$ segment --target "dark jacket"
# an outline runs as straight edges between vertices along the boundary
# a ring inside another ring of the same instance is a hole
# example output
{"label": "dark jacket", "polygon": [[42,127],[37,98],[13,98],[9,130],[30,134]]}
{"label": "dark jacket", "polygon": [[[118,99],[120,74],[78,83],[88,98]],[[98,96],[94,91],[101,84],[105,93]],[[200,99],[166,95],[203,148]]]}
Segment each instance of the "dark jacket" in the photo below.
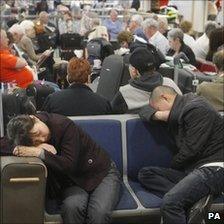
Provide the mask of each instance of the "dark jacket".
{"label": "dark jacket", "polygon": [[104,98],[100,96],[95,93],[87,86],[83,84],[72,84],[71,86],[64,90],[56,92],[48,96],[43,106],[43,110],[48,112],[51,113],[56,113],[61,114],[67,116],[90,115],[95,115],[108,114],[111,112],[110,103]]}
{"label": "dark jacket", "polygon": [[51,177],[54,173],[54,177],[59,185],[61,189],[63,189],[72,185],[77,185],[87,191],[92,191],[99,185],[103,178],[107,175],[110,165],[110,159],[107,153],[88,136],[82,129],[75,125],[73,121],[63,116],[55,114],[50,114],[44,112],[34,115],[37,117],[47,125],[50,130],[51,135],[50,139],[48,143],[54,146],[58,153],[55,155],[45,150],[44,152],[45,158],[43,161],[47,167]]}
{"label": "dark jacket", "polygon": [[[189,63],[195,66],[196,66],[196,60],[195,55],[191,48],[185,44],[183,43],[180,49],[180,53],[181,52],[185,53],[189,60]],[[167,56],[173,56],[175,53],[176,52],[172,49],[168,49],[170,50],[167,52]]]}
{"label": "dark jacket", "polygon": [[223,119],[208,102],[204,100],[204,98],[196,96],[191,93],[182,96],[177,95],[168,120],[168,125],[169,129],[175,140],[177,147],[179,150],[177,154],[173,158],[172,163],[172,167],[176,169],[182,169],[186,170],[201,166],[201,165],[212,162],[224,162],[224,146],[223,131],[224,133]]}

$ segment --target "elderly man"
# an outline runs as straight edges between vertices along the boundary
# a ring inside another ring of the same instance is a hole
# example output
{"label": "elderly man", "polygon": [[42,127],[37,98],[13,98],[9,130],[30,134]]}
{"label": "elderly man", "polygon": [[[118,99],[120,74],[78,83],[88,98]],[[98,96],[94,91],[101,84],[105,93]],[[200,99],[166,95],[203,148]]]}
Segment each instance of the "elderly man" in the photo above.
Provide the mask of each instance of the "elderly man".
{"label": "elderly man", "polygon": [[150,43],[154,45],[157,48],[165,55],[169,49],[169,43],[165,36],[160,33],[159,30],[159,22],[152,18],[149,18],[144,21],[142,25],[143,26],[143,30]]}
{"label": "elderly man", "polygon": [[162,223],[167,224],[184,224],[188,223],[188,219],[187,215],[190,208],[201,199],[210,194],[216,197],[220,195],[224,188],[224,159],[223,136],[224,127],[222,118],[206,100],[191,93],[181,96],[176,93],[173,88],[166,86],[159,86],[154,89],[150,97],[148,109],[148,114],[141,111],[140,116],[150,122],[153,120],[166,122],[171,135],[175,143],[177,148],[173,151],[174,155],[171,164],[171,168],[153,167],[146,167],[141,169],[139,173],[139,179],[143,186],[154,193],[163,198],[161,207]]}
{"label": "elderly man", "polygon": [[[41,55],[38,55],[35,53],[33,44],[30,38],[25,34],[25,30],[24,29],[21,25],[17,24],[14,24],[8,31],[12,34],[14,41],[19,49],[23,52],[27,54],[27,56],[31,63],[35,63],[39,60]],[[50,55],[50,51],[48,51],[47,50],[43,53],[45,56],[49,56]]]}
{"label": "elderly man", "polygon": [[16,82],[17,85],[22,88],[26,88],[33,80],[33,76],[31,71],[26,67],[27,63],[23,58],[19,58],[15,56],[10,52],[8,44],[9,40],[8,40],[6,32],[3,30],[1,30],[0,35],[0,82]]}
{"label": "elderly man", "polygon": [[148,40],[143,31],[142,27],[143,17],[141,15],[137,14],[136,14],[132,16],[129,24],[129,29],[132,34],[144,39],[147,43],[148,41]]}

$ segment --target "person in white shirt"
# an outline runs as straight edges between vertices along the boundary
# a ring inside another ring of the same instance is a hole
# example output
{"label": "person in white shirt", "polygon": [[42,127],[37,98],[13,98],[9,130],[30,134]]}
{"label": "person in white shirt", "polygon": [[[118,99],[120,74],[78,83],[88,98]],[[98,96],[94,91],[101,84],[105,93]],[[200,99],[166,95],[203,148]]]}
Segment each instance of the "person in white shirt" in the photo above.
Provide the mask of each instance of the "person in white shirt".
{"label": "person in white shirt", "polygon": [[212,30],[216,29],[218,26],[218,24],[216,22],[212,21],[207,21],[205,25],[205,33],[200,37],[196,40],[194,50],[193,48],[196,58],[206,59],[207,54],[209,50],[209,36]]}
{"label": "person in white shirt", "polygon": [[167,55],[166,54],[170,47],[169,48],[169,43],[166,37],[161,34],[158,29],[159,29],[159,23],[155,19],[149,18],[144,21],[143,21],[142,25],[144,33],[148,39],[151,44],[152,44],[157,48],[165,55]]}

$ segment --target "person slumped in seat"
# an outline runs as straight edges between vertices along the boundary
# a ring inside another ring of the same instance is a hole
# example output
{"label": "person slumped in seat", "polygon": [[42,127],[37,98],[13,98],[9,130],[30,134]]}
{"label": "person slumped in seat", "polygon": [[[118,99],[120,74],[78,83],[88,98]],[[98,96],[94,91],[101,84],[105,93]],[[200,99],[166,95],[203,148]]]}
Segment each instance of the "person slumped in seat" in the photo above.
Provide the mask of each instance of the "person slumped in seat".
{"label": "person slumped in seat", "polygon": [[33,80],[33,75],[31,71],[31,70],[26,67],[28,65],[25,59],[14,56],[10,51],[9,46],[8,47],[9,40],[5,31],[1,29],[0,34],[0,82],[16,82],[17,86],[21,87],[22,88],[26,88]]}
{"label": "person slumped in seat", "polygon": [[129,70],[131,78],[128,84],[124,86],[120,87],[118,93],[116,94],[111,102],[112,109],[114,113],[127,113],[125,112],[137,113],[141,107],[148,105],[148,100],[151,93],[154,88],[161,85],[167,85],[175,88],[177,92],[181,94],[180,90],[173,80],[162,76],[161,74],[156,71],[156,65],[154,56],[151,51],[146,48],[138,47],[132,53],[129,60],[130,64]]}
{"label": "person slumped in seat", "polygon": [[88,82],[91,71],[90,64],[86,59],[72,58],[68,64],[67,70],[68,76],[67,74],[67,79],[70,84],[68,88],[58,92],[56,92],[48,96],[43,106],[43,110],[52,113],[56,113],[68,116],[89,115],[96,115],[107,114],[111,113],[111,109],[110,104],[106,99],[95,93],[88,87]]}
{"label": "person slumped in seat", "polygon": [[158,196],[162,198],[161,211],[162,219],[164,224],[184,224],[188,223],[188,210],[197,202],[208,195],[219,196],[224,188],[224,159],[223,136],[224,127],[222,118],[209,103],[202,98],[191,93],[181,96],[176,93],[173,88],[165,86],[158,86],[153,91],[150,97],[148,109],[144,108],[140,113],[141,118],[149,122],[162,121],[167,123],[171,135],[176,145],[176,149],[173,151],[174,155],[171,162],[171,168],[155,167],[145,167],[140,170],[138,176],[139,180],[144,187]]}
{"label": "person slumped in seat", "polygon": [[61,115],[53,114],[43,112],[35,115],[21,115],[14,118],[8,123],[7,130],[8,137],[16,147],[13,152],[15,156],[30,157],[38,157],[44,162],[48,169],[47,190],[47,197],[59,199],[62,199],[62,207],[61,214],[63,219],[63,223],[70,224],[78,223],[83,224],[103,224],[110,223],[111,219],[111,214],[119,199],[120,183],[120,176],[115,164],[104,150],[97,144],[71,120]]}
{"label": "person slumped in seat", "polygon": [[197,88],[197,94],[204,97],[214,106],[216,110],[220,111],[224,111],[224,63],[223,65],[224,59],[224,50],[221,50],[214,54],[213,58],[213,62],[215,65],[217,69],[217,73],[218,77],[211,82],[202,82]]}

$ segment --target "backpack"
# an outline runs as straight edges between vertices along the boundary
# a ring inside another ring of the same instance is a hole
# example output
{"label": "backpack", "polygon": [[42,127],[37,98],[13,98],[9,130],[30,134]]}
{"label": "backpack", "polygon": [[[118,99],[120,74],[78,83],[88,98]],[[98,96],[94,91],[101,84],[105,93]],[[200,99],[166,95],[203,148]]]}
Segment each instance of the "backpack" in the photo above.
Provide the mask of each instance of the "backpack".
{"label": "backpack", "polygon": [[34,100],[26,95],[26,90],[22,89],[16,89],[11,93],[3,93],[2,96],[3,112],[3,116],[4,132],[6,131],[7,125],[11,118],[21,114],[35,114],[36,112],[36,108]]}
{"label": "backpack", "polygon": [[95,38],[91,40],[87,43],[88,61],[89,59],[90,64],[93,64],[93,60],[96,59],[100,59],[102,62],[104,59],[104,58],[112,54],[114,54],[114,51],[112,46],[110,42],[109,42],[103,38]]}

